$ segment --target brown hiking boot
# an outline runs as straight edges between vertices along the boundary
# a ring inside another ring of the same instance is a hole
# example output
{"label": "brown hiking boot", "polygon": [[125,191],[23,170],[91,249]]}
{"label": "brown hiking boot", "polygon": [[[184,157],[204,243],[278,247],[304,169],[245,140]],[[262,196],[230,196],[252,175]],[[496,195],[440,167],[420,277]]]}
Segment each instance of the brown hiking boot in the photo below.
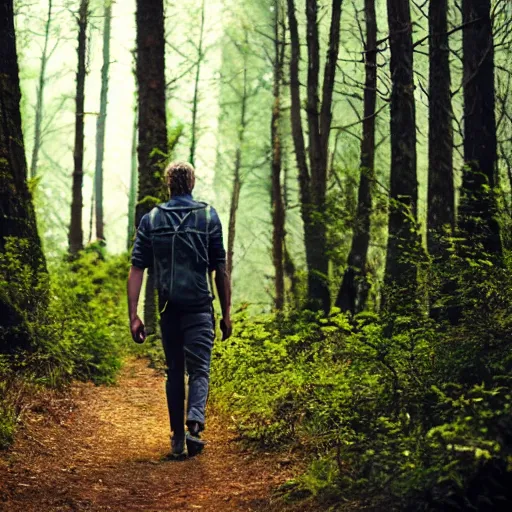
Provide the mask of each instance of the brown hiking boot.
{"label": "brown hiking boot", "polygon": [[165,458],[167,460],[184,460],[187,456],[187,452],[185,448],[185,436],[179,436],[173,435],[171,439],[171,450]]}
{"label": "brown hiking boot", "polygon": [[200,454],[206,445],[206,441],[202,440],[199,433],[203,430],[202,425],[198,422],[190,422],[186,425],[188,426],[188,431],[186,435],[186,443],[189,456],[194,456]]}

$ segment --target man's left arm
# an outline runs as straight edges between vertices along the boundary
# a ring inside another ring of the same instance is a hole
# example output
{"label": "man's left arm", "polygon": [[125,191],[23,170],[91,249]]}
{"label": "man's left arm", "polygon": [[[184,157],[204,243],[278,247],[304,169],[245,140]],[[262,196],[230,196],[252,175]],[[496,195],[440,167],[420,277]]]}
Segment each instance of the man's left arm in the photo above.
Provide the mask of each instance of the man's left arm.
{"label": "man's left arm", "polygon": [[225,340],[231,336],[232,329],[230,312],[231,310],[231,286],[230,279],[226,267],[226,253],[223,245],[222,226],[219,218],[215,210],[211,207],[211,217],[212,225],[209,234],[209,256],[210,272],[215,272],[215,282],[222,312],[221,327],[223,335],[222,339]]}

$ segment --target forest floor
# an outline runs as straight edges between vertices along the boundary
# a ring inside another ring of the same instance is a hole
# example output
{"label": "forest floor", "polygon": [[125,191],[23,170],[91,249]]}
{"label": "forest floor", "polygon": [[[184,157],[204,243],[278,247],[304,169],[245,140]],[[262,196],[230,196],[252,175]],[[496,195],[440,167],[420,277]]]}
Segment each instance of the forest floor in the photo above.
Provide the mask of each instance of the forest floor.
{"label": "forest floor", "polygon": [[109,387],[83,383],[75,384],[69,393],[36,396],[27,410],[15,443],[9,450],[0,454],[0,510],[12,512],[103,511],[182,511],[197,510],[205,512],[254,511],[283,511],[289,509],[273,497],[276,489],[300,470],[301,463],[286,453],[265,453],[245,450],[236,440],[234,435],[211,410],[205,437],[209,443],[201,455],[182,461],[163,461],[169,450],[168,418],[164,393],[164,378],[161,373],[149,368],[147,360],[135,359],[126,362],[117,384]]}

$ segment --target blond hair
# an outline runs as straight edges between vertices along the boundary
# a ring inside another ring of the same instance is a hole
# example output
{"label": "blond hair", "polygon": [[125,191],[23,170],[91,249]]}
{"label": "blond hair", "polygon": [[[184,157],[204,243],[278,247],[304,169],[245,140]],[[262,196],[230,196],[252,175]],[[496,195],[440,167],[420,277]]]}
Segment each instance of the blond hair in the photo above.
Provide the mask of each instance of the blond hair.
{"label": "blond hair", "polygon": [[195,183],[195,172],[194,168],[190,163],[184,162],[172,162],[167,167],[165,171],[165,176],[167,185],[169,188],[171,196],[178,195],[191,194]]}

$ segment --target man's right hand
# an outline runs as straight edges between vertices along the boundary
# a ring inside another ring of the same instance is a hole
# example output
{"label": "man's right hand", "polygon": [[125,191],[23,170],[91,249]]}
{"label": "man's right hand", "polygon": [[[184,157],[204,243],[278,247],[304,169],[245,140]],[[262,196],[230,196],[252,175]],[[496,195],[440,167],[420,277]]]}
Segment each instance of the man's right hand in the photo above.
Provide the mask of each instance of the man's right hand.
{"label": "man's right hand", "polygon": [[130,327],[133,340],[137,343],[141,344],[145,341],[146,337],[145,327],[143,323],[137,315],[130,323]]}
{"label": "man's right hand", "polygon": [[232,328],[231,319],[229,318],[222,318],[220,322],[220,326],[222,333],[222,341],[226,340],[227,339],[231,336],[232,332]]}

